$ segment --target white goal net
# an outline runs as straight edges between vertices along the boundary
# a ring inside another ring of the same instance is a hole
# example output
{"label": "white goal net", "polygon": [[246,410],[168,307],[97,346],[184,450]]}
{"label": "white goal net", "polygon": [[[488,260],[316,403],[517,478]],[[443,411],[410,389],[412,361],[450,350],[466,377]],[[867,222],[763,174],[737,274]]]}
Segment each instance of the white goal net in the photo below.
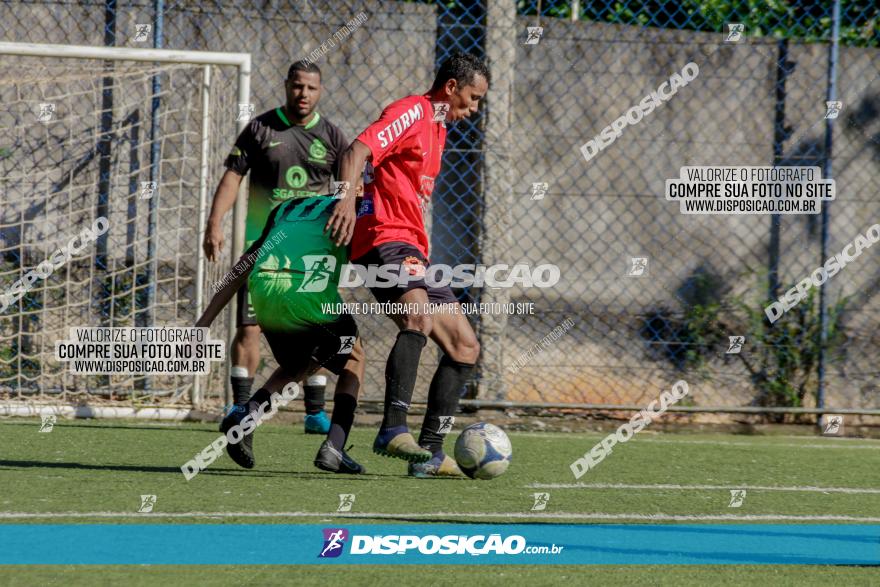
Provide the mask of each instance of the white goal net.
{"label": "white goal net", "polygon": [[[72,327],[191,326],[210,297],[210,287],[229,267],[230,242],[224,247],[226,258],[215,264],[206,264],[201,253],[201,234],[211,196],[223,170],[222,162],[236,131],[242,69],[219,65],[208,56],[200,63],[172,63],[120,58],[126,50],[103,49],[117,54],[110,58],[69,58],[75,46],[56,55],[26,56],[14,53],[13,44],[0,44],[0,235],[0,400],[15,403],[186,407],[223,398],[225,364],[213,363],[210,375],[73,375],[68,364],[55,361],[54,341],[66,339]],[[226,315],[212,327],[212,338],[226,339]],[[154,57],[164,52],[136,51]]]}

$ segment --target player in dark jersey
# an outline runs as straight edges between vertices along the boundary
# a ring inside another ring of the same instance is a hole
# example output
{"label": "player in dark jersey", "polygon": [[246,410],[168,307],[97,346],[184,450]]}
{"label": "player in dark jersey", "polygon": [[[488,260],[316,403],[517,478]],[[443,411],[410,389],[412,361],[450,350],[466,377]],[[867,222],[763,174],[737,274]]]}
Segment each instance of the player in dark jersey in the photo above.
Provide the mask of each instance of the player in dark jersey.
{"label": "player in dark jersey", "polygon": [[[330,429],[315,459],[315,466],[328,471],[353,474],[364,473],[364,468],[348,456],[343,448],[353,422],[359,389],[363,380],[364,356],[354,319],[348,314],[333,314],[329,308],[342,302],[337,290],[342,266],[347,260],[347,249],[333,243],[323,230],[338,200],[325,196],[289,200],[272,210],[262,232],[236,266],[235,278],[217,293],[196,326],[207,327],[230,300],[238,288],[248,281],[257,321],[280,367],[265,385],[226,416],[221,424],[221,431],[225,433],[252,413],[289,379],[300,380],[322,367],[339,375]],[[252,431],[239,442],[226,446],[230,458],[243,467],[251,468],[255,465]]]}
{"label": "player in dark jersey", "polygon": [[[333,192],[332,181],[339,178],[339,157],[348,144],[342,132],[315,110],[321,94],[321,73],[317,65],[297,62],[290,67],[285,84],[286,104],[264,113],[252,120],[239,136],[225,163],[227,170],[216,191],[204,240],[204,248],[208,259],[214,262],[223,246],[222,219],[235,202],[242,177],[250,171],[245,242],[245,250],[259,237],[271,211],[281,202],[294,198],[304,198]],[[259,363],[259,328],[256,323],[250,297],[246,286],[238,292],[237,330],[231,351],[232,361],[231,380],[235,403],[240,404],[250,396],[253,377]],[[306,432],[326,433],[330,424],[323,410],[325,377],[317,376],[305,385]]]}
{"label": "player in dark jersey", "polygon": [[[378,120],[364,130],[342,156],[342,180],[353,183],[368,159],[372,165],[374,180],[365,190],[361,211],[355,222],[355,197],[346,197],[337,207],[327,226],[338,243],[346,244],[353,236],[351,256],[354,264],[403,266],[412,275],[423,275],[430,263],[424,219],[439,169],[446,136],[445,121],[461,120],[477,111],[478,105],[489,89],[489,69],[479,58],[459,53],[443,62],[428,93],[406,97],[387,106]],[[390,316],[400,330],[387,360],[384,417],[373,451],[410,461],[409,475],[427,477],[461,474],[454,461],[443,453],[442,444],[449,427],[440,424],[455,414],[463,385],[472,375],[480,348],[470,323],[460,311],[434,314],[409,312]],[[406,418],[416,380],[419,358],[429,335],[445,352],[430,384],[427,409],[417,444],[408,431]],[[405,287],[370,287],[379,302],[398,302],[420,308],[430,303],[447,303],[459,308],[450,287],[433,287],[422,280],[408,280]]]}

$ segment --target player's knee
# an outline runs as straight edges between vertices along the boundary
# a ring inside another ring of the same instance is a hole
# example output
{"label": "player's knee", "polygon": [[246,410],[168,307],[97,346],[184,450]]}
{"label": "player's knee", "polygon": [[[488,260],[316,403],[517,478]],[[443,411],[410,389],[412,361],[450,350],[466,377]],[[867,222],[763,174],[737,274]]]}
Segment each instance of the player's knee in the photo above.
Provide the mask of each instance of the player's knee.
{"label": "player's knee", "polygon": [[449,353],[451,358],[458,362],[469,364],[475,364],[479,356],[481,347],[474,334],[470,332],[470,336],[463,337],[457,341]]}
{"label": "player's knee", "polygon": [[427,336],[430,334],[433,324],[431,317],[426,314],[410,314],[403,316],[402,322],[403,329],[410,330],[415,330],[420,332]]}

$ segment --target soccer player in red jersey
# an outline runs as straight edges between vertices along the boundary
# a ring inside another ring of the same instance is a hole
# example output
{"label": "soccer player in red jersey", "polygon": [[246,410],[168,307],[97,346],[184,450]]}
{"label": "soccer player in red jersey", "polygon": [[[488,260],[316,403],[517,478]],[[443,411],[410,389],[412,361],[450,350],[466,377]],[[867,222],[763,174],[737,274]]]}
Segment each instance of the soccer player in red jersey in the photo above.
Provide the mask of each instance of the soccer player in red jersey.
{"label": "soccer player in red jersey", "polygon": [[[343,245],[351,241],[351,259],[354,264],[403,266],[410,276],[424,276],[429,265],[429,241],[423,221],[439,170],[446,137],[446,121],[459,121],[476,112],[489,87],[490,75],[485,63],[473,55],[458,53],[443,62],[428,93],[408,96],[386,106],[379,119],[367,127],[341,156],[341,180],[353,186],[368,160],[372,164],[374,180],[365,190],[360,209],[356,215],[354,194],[345,194],[326,225],[331,237]],[[458,405],[461,389],[473,372],[480,349],[475,333],[463,313],[410,311],[389,315],[400,331],[387,360],[384,418],[373,448],[375,453],[409,460],[409,474],[418,477],[461,475],[454,461],[443,453],[442,444]],[[429,336],[445,352],[430,384],[427,409],[417,444],[408,430],[406,418],[416,380],[420,356]],[[425,307],[429,304],[458,304],[450,288],[427,283],[424,279],[408,279],[392,287],[369,287],[378,301],[404,304],[407,309]]]}

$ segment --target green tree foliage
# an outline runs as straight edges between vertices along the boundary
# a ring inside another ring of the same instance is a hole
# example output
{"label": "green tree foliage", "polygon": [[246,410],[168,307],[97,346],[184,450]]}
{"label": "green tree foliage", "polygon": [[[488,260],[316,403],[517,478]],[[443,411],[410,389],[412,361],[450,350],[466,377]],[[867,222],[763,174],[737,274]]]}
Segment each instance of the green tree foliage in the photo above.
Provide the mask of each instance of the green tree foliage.
{"label": "green tree foliage", "polygon": [[[744,23],[746,36],[770,36],[780,39],[790,39],[811,42],[831,40],[833,1],[801,0],[668,0],[662,1],[640,0],[580,0],[580,19],[611,23],[673,29],[715,32],[726,32],[726,23]],[[880,7],[875,0],[841,0],[841,44],[852,46],[880,46]],[[571,18],[571,0],[548,0],[541,3],[541,16]],[[519,0],[518,11],[520,15],[536,15],[538,0]]]}

